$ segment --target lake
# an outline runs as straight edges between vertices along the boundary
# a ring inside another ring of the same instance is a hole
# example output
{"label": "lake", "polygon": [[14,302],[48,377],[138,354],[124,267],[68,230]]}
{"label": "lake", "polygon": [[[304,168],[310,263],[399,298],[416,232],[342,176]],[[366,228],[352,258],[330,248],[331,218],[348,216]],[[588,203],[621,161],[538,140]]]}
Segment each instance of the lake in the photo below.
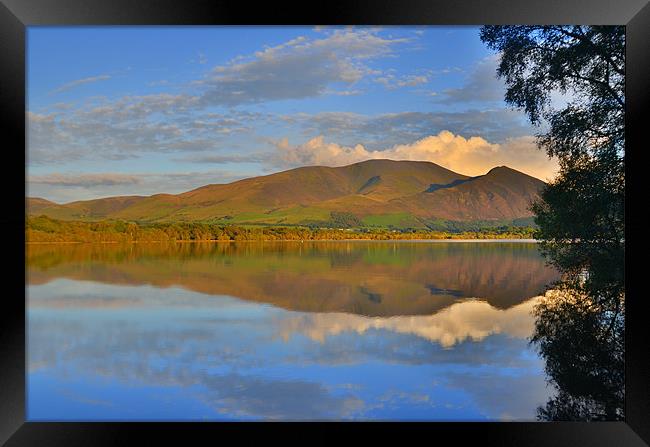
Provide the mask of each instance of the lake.
{"label": "lake", "polygon": [[532,307],[546,286],[559,278],[556,272],[546,265],[534,242],[361,241],[180,243],[174,244],[90,244],[30,245],[27,249],[26,273],[27,317],[27,420],[405,420],[458,421],[534,420],[537,407],[544,404],[553,391],[545,383],[544,364],[527,339],[533,331]]}

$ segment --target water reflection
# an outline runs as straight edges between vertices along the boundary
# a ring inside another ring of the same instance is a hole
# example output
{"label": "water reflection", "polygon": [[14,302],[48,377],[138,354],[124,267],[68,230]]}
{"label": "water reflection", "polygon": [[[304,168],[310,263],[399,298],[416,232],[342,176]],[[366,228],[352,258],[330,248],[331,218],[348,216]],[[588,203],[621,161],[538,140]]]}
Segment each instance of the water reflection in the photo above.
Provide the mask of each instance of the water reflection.
{"label": "water reflection", "polygon": [[[556,274],[545,266],[532,244],[458,244],[356,243],[322,244],[254,244],[151,246],[80,246],[36,247],[28,252],[28,417],[33,420],[269,419],[274,420],[328,419],[533,420],[536,408],[549,398],[540,359],[526,342],[535,322],[530,312],[544,281],[524,270],[528,268],[544,279]],[[501,283],[507,289],[473,296],[467,291],[499,288]]]}
{"label": "water reflection", "polygon": [[148,244],[121,246],[108,245],[30,246],[27,255],[29,284],[42,284],[58,277],[130,285],[178,286],[206,294],[235,296],[242,299],[268,303],[288,309],[310,312],[343,312],[374,316],[411,315],[428,315],[446,307],[462,298],[481,298],[497,308],[507,308],[542,292],[545,285],[557,279],[556,271],[545,266],[533,243],[438,243],[354,242],[310,242],[214,244]]}
{"label": "water reflection", "polygon": [[479,341],[490,335],[503,333],[513,337],[524,338],[531,334],[533,326],[531,312],[537,301],[536,297],[506,310],[494,308],[484,301],[470,300],[453,304],[435,314],[424,316],[419,315],[413,316],[376,317],[372,318],[358,315],[341,313],[315,313],[304,314],[284,320],[281,325],[282,336],[286,340],[293,334],[302,334],[313,340],[323,342],[326,337],[345,332],[355,332],[361,335],[372,329],[383,329],[402,334],[411,334],[439,344],[446,349],[468,339]]}
{"label": "water reflection", "polygon": [[540,420],[565,421],[624,420],[624,370],[624,328],[625,303],[622,296],[596,297],[564,284],[547,293],[535,308],[535,328],[532,339],[545,362],[545,370],[556,393],[537,411]]}

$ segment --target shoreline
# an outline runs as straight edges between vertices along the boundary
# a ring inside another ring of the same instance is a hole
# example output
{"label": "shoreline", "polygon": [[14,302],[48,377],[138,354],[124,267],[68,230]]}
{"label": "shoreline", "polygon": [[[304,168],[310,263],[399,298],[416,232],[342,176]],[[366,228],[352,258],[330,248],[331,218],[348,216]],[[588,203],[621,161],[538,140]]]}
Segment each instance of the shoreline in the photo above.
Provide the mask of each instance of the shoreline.
{"label": "shoreline", "polygon": [[188,240],[166,241],[100,241],[94,242],[72,241],[55,241],[51,242],[43,241],[25,241],[26,245],[94,244],[160,244],[167,243],[171,244],[184,243],[245,243],[294,242],[298,243],[313,242],[378,242],[433,243],[451,242],[454,243],[495,243],[499,242],[510,243],[539,243],[539,240],[527,238],[462,238],[450,239],[440,238],[438,239],[307,239],[303,240],[293,239],[277,239],[255,240]]}

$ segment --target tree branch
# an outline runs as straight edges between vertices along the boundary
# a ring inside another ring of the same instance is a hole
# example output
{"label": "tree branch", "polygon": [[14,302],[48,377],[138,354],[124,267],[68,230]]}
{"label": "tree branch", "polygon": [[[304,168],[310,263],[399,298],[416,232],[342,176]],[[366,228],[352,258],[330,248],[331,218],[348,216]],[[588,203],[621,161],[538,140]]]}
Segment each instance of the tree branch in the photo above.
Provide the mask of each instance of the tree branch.
{"label": "tree branch", "polygon": [[605,88],[616,101],[623,110],[625,106],[624,101],[620,98],[615,90],[607,83],[603,81],[591,77],[587,77],[580,75],[574,68],[572,77],[592,83],[600,85]]}
{"label": "tree branch", "polygon": [[584,35],[582,34],[574,33],[565,29],[561,27],[554,27],[552,28],[567,36],[572,37],[581,41],[582,42],[587,44],[596,50],[597,53],[601,55],[613,68],[616,72],[622,76],[626,75],[624,69],[619,68],[617,64],[612,60],[610,56],[597,45]]}

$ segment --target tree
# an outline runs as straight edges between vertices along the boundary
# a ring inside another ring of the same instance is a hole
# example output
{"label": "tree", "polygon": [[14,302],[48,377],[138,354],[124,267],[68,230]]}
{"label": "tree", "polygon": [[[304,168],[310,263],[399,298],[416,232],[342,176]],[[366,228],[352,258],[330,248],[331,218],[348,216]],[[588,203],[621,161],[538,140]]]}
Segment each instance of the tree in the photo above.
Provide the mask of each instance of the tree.
{"label": "tree", "polygon": [[[566,302],[553,303],[553,299],[545,300],[536,310],[536,329],[532,338],[547,361],[546,370],[559,392],[538,415],[543,419],[622,418],[623,380],[615,380],[605,387],[602,374],[600,386],[592,382],[592,387],[602,389],[596,396],[576,390],[557,367],[560,360],[572,364],[569,358],[557,354],[570,352],[577,355],[576,347],[595,340],[622,359],[622,343],[615,343],[624,336],[624,267],[625,235],[624,231],[625,161],[624,145],[625,77],[625,29],[621,26],[484,26],[480,33],[481,40],[491,49],[501,52],[497,75],[506,82],[505,102],[525,111],[531,123],[540,129],[537,138],[538,146],[559,160],[560,172],[542,191],[539,199],[531,207],[539,228],[536,234],[546,258],[563,273],[563,281],[555,287],[578,298],[570,307]],[[598,371],[598,360],[609,364],[608,374],[622,374],[622,362],[611,362],[602,356],[594,356],[588,366]],[[563,95],[565,104],[560,104],[558,93]],[[572,344],[566,334],[577,337]],[[558,319],[558,308],[564,312]]]}

